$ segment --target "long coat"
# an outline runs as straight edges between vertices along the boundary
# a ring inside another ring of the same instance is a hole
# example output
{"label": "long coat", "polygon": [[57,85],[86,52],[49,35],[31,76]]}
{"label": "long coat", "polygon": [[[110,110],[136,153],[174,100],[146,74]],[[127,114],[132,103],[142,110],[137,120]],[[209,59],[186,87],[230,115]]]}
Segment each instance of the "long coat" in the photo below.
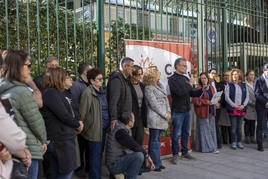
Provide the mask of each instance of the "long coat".
{"label": "long coat", "polygon": [[154,84],[145,87],[145,96],[148,102],[147,109],[147,127],[149,128],[166,130],[168,127],[168,121],[166,120],[166,116],[167,112],[170,112],[170,108],[168,99],[164,88],[161,84],[159,85]]}
{"label": "long coat", "polygon": [[247,87],[248,87],[249,95],[249,102],[247,106],[247,115],[245,117],[246,119],[251,120],[255,120],[257,119],[257,115],[255,107],[256,100],[253,87],[250,84],[246,83]]}

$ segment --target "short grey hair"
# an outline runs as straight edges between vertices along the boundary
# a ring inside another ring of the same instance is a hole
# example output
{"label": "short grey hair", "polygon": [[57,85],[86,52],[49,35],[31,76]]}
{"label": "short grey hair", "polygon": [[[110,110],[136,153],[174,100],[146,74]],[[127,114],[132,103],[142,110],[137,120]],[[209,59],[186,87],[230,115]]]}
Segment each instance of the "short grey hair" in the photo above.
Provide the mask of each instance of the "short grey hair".
{"label": "short grey hair", "polygon": [[45,62],[45,67],[47,67],[48,63],[53,62],[51,61],[57,60],[57,61],[59,60],[55,57],[51,56],[52,57],[48,57]]}
{"label": "short grey hair", "polygon": [[264,63],[263,70],[266,70],[264,71],[268,70],[268,63],[266,63],[265,65]]}
{"label": "short grey hair", "polygon": [[188,61],[184,58],[178,58],[175,60],[174,67],[176,70],[177,65],[181,64],[181,61]]}
{"label": "short grey hair", "polygon": [[135,61],[131,58],[129,57],[125,57],[123,58],[122,58],[121,62],[121,66],[123,69],[123,65],[125,64],[129,65],[132,61],[133,62]]}

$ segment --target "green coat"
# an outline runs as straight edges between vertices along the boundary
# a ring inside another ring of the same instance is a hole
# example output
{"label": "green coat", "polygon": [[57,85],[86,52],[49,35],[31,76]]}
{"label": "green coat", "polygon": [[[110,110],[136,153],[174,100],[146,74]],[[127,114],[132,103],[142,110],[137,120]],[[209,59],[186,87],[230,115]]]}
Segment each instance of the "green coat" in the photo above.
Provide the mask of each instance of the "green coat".
{"label": "green coat", "polygon": [[89,86],[85,89],[80,98],[79,110],[81,118],[81,119],[84,123],[84,128],[81,134],[84,138],[91,141],[98,142],[102,141],[102,114],[101,103],[91,84],[90,86]]}
{"label": "green coat", "polygon": [[34,99],[32,91],[24,84],[17,81],[5,82],[7,81],[0,81],[0,94],[3,99],[9,99],[9,101],[12,106],[14,113],[14,120],[19,127],[25,132],[27,136],[26,140],[26,144],[29,149],[33,159],[43,159],[43,149],[42,145],[46,142],[47,138],[46,137],[46,130],[44,121],[39,111],[39,109]]}

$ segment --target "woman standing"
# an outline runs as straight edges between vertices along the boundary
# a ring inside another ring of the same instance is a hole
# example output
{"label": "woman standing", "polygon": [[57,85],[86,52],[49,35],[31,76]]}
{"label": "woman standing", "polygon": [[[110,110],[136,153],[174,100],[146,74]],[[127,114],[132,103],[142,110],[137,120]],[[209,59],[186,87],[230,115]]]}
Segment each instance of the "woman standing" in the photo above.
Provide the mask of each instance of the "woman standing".
{"label": "woman standing", "polygon": [[161,133],[163,130],[167,130],[168,126],[168,120],[170,120],[171,116],[169,103],[166,92],[164,88],[159,82],[161,73],[158,70],[156,66],[152,66],[147,69],[146,69],[143,80],[143,82],[145,86],[145,96],[148,102],[147,115],[147,125],[149,129],[150,133],[149,142],[149,154],[152,159],[154,164],[155,164],[155,170],[153,171],[157,171],[160,172],[162,168],[163,169],[165,168],[162,164],[160,157],[160,139]]}
{"label": "woman standing", "polygon": [[9,50],[5,58],[4,75],[5,81],[1,83],[0,92],[2,99],[8,99],[15,113],[14,118],[15,123],[25,132],[27,136],[26,143],[29,149],[32,156],[31,166],[28,171],[28,173],[31,179],[37,179],[38,173],[38,161],[43,159],[43,154],[46,150],[46,131],[44,121],[39,111],[38,106],[33,96],[32,90],[26,85],[26,81],[30,78],[30,72],[31,64],[30,59],[27,53],[21,50]]}
{"label": "woman standing", "polygon": [[[217,149],[217,140],[215,124],[216,108],[216,104],[212,104],[211,101],[212,98],[215,93],[215,88],[211,85],[210,84],[207,90],[205,90],[201,96],[202,97],[197,97],[193,98],[193,100],[195,112],[197,116],[196,135],[196,150],[202,152],[209,152],[220,153]],[[198,83],[201,86],[197,87],[197,90],[204,88],[208,85],[209,78],[207,73],[204,72],[199,75]]]}
{"label": "woman standing", "polygon": [[257,114],[255,108],[256,99],[255,96],[253,87],[255,78],[255,73],[253,70],[249,70],[246,74],[247,79],[246,84],[248,89],[249,95],[249,101],[247,107],[247,114],[245,117],[245,123],[244,127],[245,137],[245,142],[246,144],[253,143],[255,144],[256,142],[254,138],[255,128],[255,123],[257,118]]}
{"label": "woman standing", "polygon": [[43,107],[41,111],[45,121],[49,143],[47,152],[51,157],[53,164],[51,178],[54,179],[71,179],[73,171],[77,166],[76,157],[75,141],[76,133],[82,132],[83,127],[83,123],[81,121],[77,121],[73,112],[70,100],[67,95],[63,92],[70,87],[72,82],[70,78],[64,69],[59,67],[49,69],[43,77],[42,90],[43,88]]}
{"label": "woman standing", "polygon": [[106,136],[106,131],[110,124],[108,113],[108,109],[106,100],[104,96],[104,92],[102,88],[103,82],[103,78],[102,71],[98,68],[93,68],[87,73],[87,77],[90,84],[84,91],[81,96],[79,108],[80,115],[82,120],[85,124],[84,129],[81,134],[88,142],[89,150],[89,162],[90,160],[89,178],[100,179],[101,177],[101,170],[102,154],[104,147]]}
{"label": "woman standing", "polygon": [[241,141],[242,141],[242,129],[241,131],[243,118],[246,114],[246,107],[248,103],[249,99],[249,94],[248,89],[246,85],[243,81],[243,74],[241,70],[237,69],[232,69],[230,74],[231,78],[231,83],[228,84],[225,89],[225,95],[227,114],[230,118],[231,124],[231,141],[232,143],[231,148],[235,150],[237,147],[241,149],[245,148],[244,147]]}
{"label": "woman standing", "polygon": [[146,126],[146,114],[147,116],[146,110],[146,106],[144,94],[144,87],[142,83],[141,84],[141,80],[143,73],[143,71],[141,67],[137,65],[134,65],[134,70],[131,77],[130,81],[131,81],[132,104],[132,110],[135,117],[135,121],[134,126],[131,130],[132,130],[132,136],[138,144],[142,145],[143,144],[144,134],[144,126]]}

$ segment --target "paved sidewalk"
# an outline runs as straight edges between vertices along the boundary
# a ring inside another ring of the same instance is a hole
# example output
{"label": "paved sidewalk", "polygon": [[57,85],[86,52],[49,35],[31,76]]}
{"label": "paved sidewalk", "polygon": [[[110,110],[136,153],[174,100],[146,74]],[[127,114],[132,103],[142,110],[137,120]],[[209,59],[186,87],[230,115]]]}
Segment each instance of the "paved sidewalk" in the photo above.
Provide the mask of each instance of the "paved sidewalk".
{"label": "paved sidewalk", "polygon": [[[166,166],[166,169],[159,172],[153,172],[145,173],[138,177],[138,179],[240,179],[268,179],[268,143],[264,142],[265,152],[260,152],[256,150],[256,144],[245,145],[245,148],[242,150],[238,149],[233,151],[227,144],[221,149],[219,154],[207,153],[192,152],[192,154],[196,159],[195,161],[183,159],[179,159],[178,164],[176,165],[171,164],[170,160],[171,158],[164,159],[162,164]],[[78,179],[74,175],[72,179]],[[108,177],[101,177],[104,179],[108,179]]]}
{"label": "paved sidewalk", "polygon": [[249,179],[268,179],[268,143],[266,142],[264,146],[266,151],[260,152],[256,150],[256,145],[251,144],[249,145],[245,145],[245,149],[241,150],[232,150],[226,145],[221,149],[219,154],[193,152],[192,155],[198,160],[192,161],[187,160],[183,159],[180,159],[177,165],[171,164],[170,159],[164,160],[163,164],[166,166],[166,169],[161,172],[152,172],[144,174],[138,177],[140,179],[154,179],[158,178],[165,179],[223,179],[234,179],[238,178]]}

